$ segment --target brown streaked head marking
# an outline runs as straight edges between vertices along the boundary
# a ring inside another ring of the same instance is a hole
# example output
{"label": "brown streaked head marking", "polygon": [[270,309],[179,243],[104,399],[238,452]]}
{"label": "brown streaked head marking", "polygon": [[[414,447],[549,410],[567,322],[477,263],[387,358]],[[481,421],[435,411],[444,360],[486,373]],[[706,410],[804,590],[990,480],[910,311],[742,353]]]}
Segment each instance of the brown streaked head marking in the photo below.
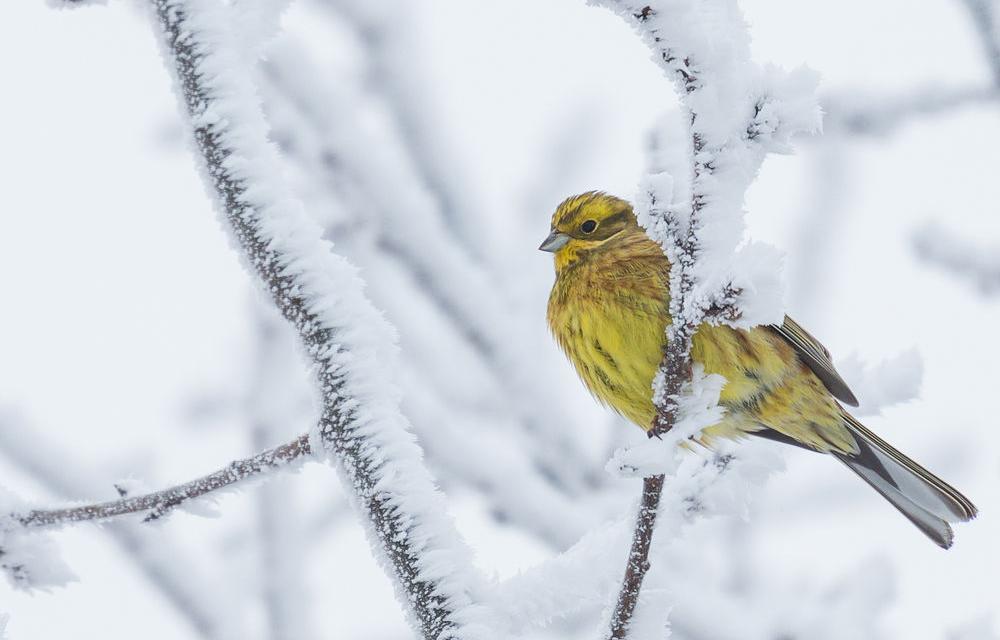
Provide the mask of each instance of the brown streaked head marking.
{"label": "brown streaked head marking", "polygon": [[629,224],[637,224],[631,205],[626,201],[595,190],[567,198],[557,208],[552,218],[552,230],[568,235],[574,239],[586,241],[598,241],[605,240],[625,228]]}
{"label": "brown streaked head marking", "polygon": [[592,191],[567,198],[557,208],[552,218],[551,233],[539,249],[555,253],[557,265],[560,268],[573,262],[583,253],[599,248],[609,240],[625,230],[641,230],[638,226],[632,207],[628,202],[598,191]]}

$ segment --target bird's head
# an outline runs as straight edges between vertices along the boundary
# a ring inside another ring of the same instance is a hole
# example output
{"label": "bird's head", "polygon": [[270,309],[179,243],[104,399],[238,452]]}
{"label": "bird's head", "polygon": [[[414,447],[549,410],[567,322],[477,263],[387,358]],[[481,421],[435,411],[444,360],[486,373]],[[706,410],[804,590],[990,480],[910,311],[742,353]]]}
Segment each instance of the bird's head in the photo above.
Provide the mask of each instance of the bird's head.
{"label": "bird's head", "polygon": [[629,202],[601,192],[594,191],[567,198],[557,208],[552,218],[551,232],[538,249],[554,253],[557,271],[594,251],[606,247],[629,231],[641,231]]}

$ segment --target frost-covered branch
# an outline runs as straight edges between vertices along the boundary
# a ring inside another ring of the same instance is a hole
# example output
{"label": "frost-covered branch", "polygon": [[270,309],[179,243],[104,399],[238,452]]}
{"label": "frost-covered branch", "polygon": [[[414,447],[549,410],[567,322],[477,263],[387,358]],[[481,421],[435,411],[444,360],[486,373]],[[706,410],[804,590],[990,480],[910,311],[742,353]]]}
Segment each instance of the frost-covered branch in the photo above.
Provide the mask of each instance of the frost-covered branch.
{"label": "frost-covered branch", "polygon": [[[27,535],[25,529],[14,519],[7,517],[0,517],[0,574],[4,575],[14,588],[25,590],[43,590],[64,585],[76,579],[61,558],[55,545],[47,535]],[[0,513],[6,514],[24,509],[24,501],[0,485]]]}
{"label": "frost-covered branch", "polygon": [[[644,562],[642,557],[630,553],[626,561],[625,548],[629,541],[630,521],[621,520],[593,529],[568,551],[496,586],[488,601],[494,613],[499,629],[509,636],[545,626],[553,620],[605,603],[616,594],[621,597],[621,565]],[[735,459],[730,449],[716,453],[699,450],[675,459],[678,465],[663,488],[657,519],[657,536],[650,550],[660,564],[677,564],[676,558],[664,555],[667,550],[682,557],[692,552],[673,548],[670,543],[679,539],[686,527],[708,515],[741,516],[744,512],[748,489],[776,468],[772,451],[761,447],[760,456]],[[648,624],[657,625],[654,619],[668,609],[658,598],[648,597],[648,589],[627,605]],[[686,570],[673,577],[661,572],[657,577],[659,587],[669,580],[684,582],[700,571]],[[665,452],[662,446],[653,446],[647,451],[649,463]],[[620,628],[626,620],[608,607],[604,616],[614,618]],[[644,470],[636,468],[636,476]],[[702,589],[702,597],[709,589]]]}
{"label": "frost-covered branch", "polygon": [[166,489],[137,496],[129,496],[113,501],[54,509],[34,509],[24,512],[4,515],[26,527],[49,527],[77,522],[106,520],[127,514],[144,513],[146,522],[161,518],[175,508],[182,506],[191,501],[235,484],[290,465],[302,460],[311,453],[309,436],[303,435],[293,441],[244,459],[231,462],[224,468],[191,481]]}
{"label": "frost-covered branch", "polygon": [[[667,344],[652,396],[658,410],[649,434],[661,438],[679,423],[683,388],[694,380],[690,351],[694,334],[704,322],[749,326],[781,320],[781,288],[777,281],[780,265],[774,253],[753,243],[744,244],[743,199],[768,151],[786,151],[792,134],[819,130],[820,114],[815,95],[816,77],[803,69],[788,75],[774,68],[761,68],[751,63],[748,30],[735,1],[696,2],[691,0],[666,0],[648,3],[625,0],[595,0],[594,4],[609,7],[634,26],[653,51],[654,58],[674,83],[685,117],[687,157],[675,162],[676,169],[648,174],[639,199],[639,217],[651,238],[660,244],[671,263],[669,311],[673,320],[667,328]],[[654,517],[658,502],[657,480],[647,480],[631,558],[610,629],[612,639],[625,637],[648,563],[646,559],[652,536]]]}
{"label": "frost-covered branch", "polygon": [[816,77],[804,68],[788,74],[772,67],[762,68],[750,62],[748,29],[738,8],[732,0],[704,3],[681,0],[648,3],[606,0],[595,3],[608,6],[633,25],[652,49],[656,60],[675,84],[687,122],[683,144],[689,150],[683,166],[652,173],[646,178],[639,202],[640,220],[671,261],[671,325],[655,401],[660,409],[652,433],[664,435],[676,420],[676,398],[690,377],[690,340],[704,321],[746,327],[781,320],[780,264],[776,253],[757,244],[745,243],[743,199],[767,152],[786,152],[792,135],[819,130],[820,113],[815,96]]}
{"label": "frost-covered branch", "polygon": [[469,637],[475,627],[471,594],[477,581],[465,547],[446,514],[443,499],[421,461],[420,452],[399,409],[398,391],[392,386],[395,351],[395,333],[365,297],[355,268],[332,252],[317,226],[285,190],[280,162],[267,139],[267,129],[248,67],[235,35],[229,29],[227,8],[220,2],[200,0],[151,0],[158,29],[162,32],[167,64],[173,71],[185,113],[189,116],[207,183],[244,259],[285,319],[293,326],[312,365],[322,401],[320,421],[312,435],[313,448],[329,454],[337,463],[368,526],[369,540],[395,582],[398,598],[410,614],[414,627],[424,638]]}

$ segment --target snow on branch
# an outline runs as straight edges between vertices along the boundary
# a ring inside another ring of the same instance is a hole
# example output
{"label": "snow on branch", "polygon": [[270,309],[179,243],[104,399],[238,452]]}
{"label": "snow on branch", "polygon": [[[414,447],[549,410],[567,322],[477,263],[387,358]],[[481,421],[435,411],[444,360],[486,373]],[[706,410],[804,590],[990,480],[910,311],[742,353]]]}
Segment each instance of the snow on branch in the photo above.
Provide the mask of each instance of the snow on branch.
{"label": "snow on branch", "polygon": [[[146,513],[144,521],[148,522],[161,518],[175,508],[186,504],[193,500],[249,479],[303,460],[311,452],[309,437],[305,434],[293,441],[265,451],[248,458],[232,462],[222,469],[199,478],[167,489],[132,497],[124,496],[120,500],[52,509],[10,510],[0,511],[6,520],[11,520],[25,527],[51,527],[75,522],[107,520],[122,515],[136,513]],[[119,492],[123,494],[128,493],[120,487]]]}
{"label": "snow on branch", "polygon": [[[75,578],[61,559],[53,543],[46,536],[28,535],[16,520],[8,517],[0,517],[0,569],[13,587],[24,590],[45,589],[62,586]],[[4,514],[26,510],[26,504],[0,485],[0,514]]]}
{"label": "snow on branch", "polygon": [[[552,621],[607,601],[620,588],[621,565],[626,559],[624,548],[629,539],[629,523],[623,519],[592,530],[565,553],[495,586],[488,601],[499,629],[511,636],[546,626]],[[679,538],[687,526],[708,515],[745,515],[746,494],[750,486],[761,482],[766,475],[780,466],[775,460],[776,454],[755,459],[734,457],[730,451],[711,452],[700,450],[682,458],[668,484],[661,487],[662,499],[656,519],[659,529],[655,547],[662,552],[668,542]],[[642,601],[650,600],[648,609],[643,606],[641,612],[646,621],[667,609],[662,601],[653,602],[643,591]],[[650,504],[640,504],[639,518],[648,526]],[[627,563],[642,562],[642,558],[629,553]],[[629,592],[630,597],[639,598],[638,590]],[[641,603],[638,598],[631,606]]]}
{"label": "snow on branch", "polygon": [[321,417],[311,437],[313,448],[334,458],[368,526],[369,540],[394,580],[398,598],[410,615],[416,631],[425,638],[472,637],[477,633],[471,595],[478,580],[471,567],[470,555],[453,525],[399,407],[399,393],[392,384],[396,349],[394,331],[367,299],[355,268],[331,251],[319,228],[286,192],[276,151],[267,141],[267,130],[247,61],[241,58],[236,36],[228,30],[229,11],[221,2],[202,0],[151,0],[157,26],[162,33],[166,62],[173,71],[184,110],[191,123],[206,182],[243,257],[283,316],[295,329],[313,367],[322,402]]}
{"label": "snow on branch", "polygon": [[[634,27],[653,51],[654,59],[674,82],[686,119],[687,167],[676,176],[662,170],[645,176],[638,201],[638,216],[651,238],[659,243],[671,262],[670,311],[673,320],[667,329],[668,342],[652,395],[658,410],[649,434],[662,437],[678,423],[682,393],[694,374],[690,354],[693,335],[705,321],[743,327],[781,321],[783,314],[779,255],[772,249],[747,241],[744,220],[744,195],[768,152],[787,152],[792,135],[819,131],[822,121],[815,94],[817,77],[803,68],[787,74],[773,67],[761,67],[750,61],[749,32],[735,0],[664,0],[646,3],[629,0],[592,0],[593,4],[610,8]],[[626,638],[648,563],[647,558],[663,482],[662,474],[646,479],[626,575],[610,625],[610,638]]]}
{"label": "snow on branch", "polygon": [[787,152],[792,135],[819,131],[821,122],[815,92],[817,77],[805,68],[787,74],[774,67],[761,67],[750,61],[748,30],[735,1],[667,0],[650,4],[621,0],[594,0],[594,4],[609,7],[633,25],[654,52],[654,58],[674,82],[687,120],[688,175],[672,175],[664,171],[647,174],[638,200],[640,220],[671,260],[671,313],[674,320],[668,329],[669,344],[661,372],[680,372],[680,376],[664,375],[657,400],[662,409],[654,431],[664,434],[673,418],[672,400],[690,373],[689,342],[701,322],[723,322],[744,327],[781,321],[780,258],[774,250],[746,240],[743,200],[767,152]]}

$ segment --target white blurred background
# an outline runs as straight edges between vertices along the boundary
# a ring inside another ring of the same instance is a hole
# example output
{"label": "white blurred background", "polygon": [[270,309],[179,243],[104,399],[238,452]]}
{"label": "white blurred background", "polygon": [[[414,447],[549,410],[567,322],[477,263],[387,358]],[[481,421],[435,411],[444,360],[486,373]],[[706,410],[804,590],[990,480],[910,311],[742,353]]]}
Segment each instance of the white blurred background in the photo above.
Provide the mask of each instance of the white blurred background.
{"label": "white blurred background", "polygon": [[[611,478],[603,466],[614,446],[642,436],[593,402],[546,333],[544,311],[552,276],[551,256],[536,251],[555,205],[566,195],[597,188],[631,199],[642,171],[651,128],[677,101],[646,49],[618,17],[577,0],[398,0],[294,0],[260,67],[261,92],[294,189],[342,252],[360,266],[370,294],[400,331],[404,407],[479,564],[489,575],[511,576],[564,549],[591,527],[626,512],[639,491],[639,482]],[[983,514],[958,530],[954,548],[943,553],[834,461],[786,448],[787,468],[759,491],[746,522],[711,519],[688,530],[671,552],[674,637],[689,639],[936,638],[979,640],[999,638],[1000,438],[995,409],[1000,318],[1000,55],[991,59],[966,3],[955,0],[840,2],[742,1],[758,60],[817,69],[829,112],[825,136],[800,142],[797,155],[769,158],[748,197],[751,234],[787,252],[788,312],[824,341],[838,360],[884,366],[883,386],[899,382],[901,398],[865,422],[970,496]],[[313,417],[308,380],[290,335],[258,300],[203,191],[150,24],[130,2],[65,12],[24,1],[0,3],[0,483],[42,504],[115,497],[113,484],[125,479],[153,488],[179,482],[307,430]],[[0,607],[10,640],[69,638],[285,638],[394,639],[411,637],[388,581],[375,563],[331,469],[317,465],[220,499],[216,519],[180,512],[155,525],[78,526],[55,535],[79,582],[34,596],[0,585]],[[602,602],[587,614],[557,623],[534,638],[575,638],[590,634]],[[886,390],[861,386],[860,366],[844,367],[862,401]]]}

